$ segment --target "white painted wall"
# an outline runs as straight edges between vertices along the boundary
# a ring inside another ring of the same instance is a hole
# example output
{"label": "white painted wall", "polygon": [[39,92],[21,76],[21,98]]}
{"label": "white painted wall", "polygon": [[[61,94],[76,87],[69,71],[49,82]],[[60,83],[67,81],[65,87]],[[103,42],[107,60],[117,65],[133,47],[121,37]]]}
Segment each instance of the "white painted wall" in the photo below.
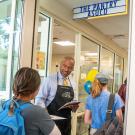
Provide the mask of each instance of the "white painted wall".
{"label": "white painted wall", "polygon": [[127,86],[128,91],[126,99],[127,99],[126,106],[126,112],[125,123],[124,127],[125,125],[125,130],[124,135],[135,135],[135,125],[134,127],[135,121],[135,106],[134,108],[135,102],[135,30],[134,32],[135,28],[135,0],[131,0],[130,3],[130,16],[129,33],[129,46],[128,61],[129,61],[128,64],[128,79],[127,77],[128,83],[128,88]]}
{"label": "white painted wall", "polygon": [[26,67],[31,67],[32,49],[33,46],[31,45],[33,45],[34,27],[35,24],[34,23],[35,19],[34,21],[35,17],[34,19],[35,15],[34,17],[36,10],[35,12],[35,8],[36,0],[26,0],[24,3],[24,8],[23,21],[22,36],[21,48],[21,52],[20,61],[21,67],[28,66]]}

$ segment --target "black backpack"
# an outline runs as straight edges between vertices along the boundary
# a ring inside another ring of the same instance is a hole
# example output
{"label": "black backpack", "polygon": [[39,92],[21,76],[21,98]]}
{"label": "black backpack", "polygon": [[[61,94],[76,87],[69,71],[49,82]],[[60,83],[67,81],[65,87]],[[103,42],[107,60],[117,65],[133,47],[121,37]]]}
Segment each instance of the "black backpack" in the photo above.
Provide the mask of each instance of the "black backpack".
{"label": "black backpack", "polygon": [[123,135],[123,124],[120,124],[117,117],[116,117],[112,119],[111,117],[113,104],[114,104],[115,95],[114,94],[110,94],[108,106],[108,109],[106,115],[106,121],[104,125],[103,124],[102,128],[98,129],[93,135]]}

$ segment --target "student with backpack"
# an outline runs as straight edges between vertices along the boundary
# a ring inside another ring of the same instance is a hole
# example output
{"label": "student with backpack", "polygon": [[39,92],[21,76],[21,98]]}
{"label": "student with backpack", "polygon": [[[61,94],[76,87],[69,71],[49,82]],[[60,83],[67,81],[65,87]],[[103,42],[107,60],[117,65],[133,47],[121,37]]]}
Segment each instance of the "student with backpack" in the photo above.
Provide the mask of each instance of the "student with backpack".
{"label": "student with backpack", "polygon": [[[98,73],[95,78],[94,82],[92,84],[91,94],[88,97],[86,103],[86,107],[85,111],[84,122],[91,125],[90,134],[90,135],[94,135],[98,129],[102,128],[106,121],[106,113],[108,109],[108,105],[110,94],[110,93],[107,88],[108,80],[109,82],[109,77],[107,75],[100,73]],[[122,117],[122,113],[121,108],[123,107],[123,103],[119,96],[116,94],[115,94],[113,107],[112,108],[112,112],[109,113],[113,114],[111,116],[113,119],[116,115],[118,119],[121,124],[123,120]]]}
{"label": "student with backpack", "polygon": [[9,100],[3,104],[3,110],[0,114],[0,135],[61,135],[60,131],[59,130],[53,121],[50,117],[45,108],[40,108],[42,107],[34,105],[30,102],[33,98],[34,99],[38,92],[40,83],[40,77],[37,71],[31,68],[26,67],[19,69],[16,74],[14,79],[13,86],[14,97],[13,100]]}

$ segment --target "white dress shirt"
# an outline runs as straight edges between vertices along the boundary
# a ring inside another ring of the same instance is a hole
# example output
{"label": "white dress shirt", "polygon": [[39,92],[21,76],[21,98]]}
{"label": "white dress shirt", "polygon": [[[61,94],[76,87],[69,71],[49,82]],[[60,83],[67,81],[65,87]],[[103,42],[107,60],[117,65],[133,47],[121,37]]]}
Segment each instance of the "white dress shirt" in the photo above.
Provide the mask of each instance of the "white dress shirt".
{"label": "white dress shirt", "polygon": [[[40,89],[38,95],[36,96],[35,103],[37,105],[39,105],[43,107],[47,107],[52,101],[54,98],[56,94],[57,88],[57,73],[56,73],[52,75],[51,75],[46,78],[45,78],[40,87]],[[75,83],[71,77],[69,75],[68,77],[70,81],[69,80],[68,85],[73,87],[74,93],[74,100],[78,99],[77,98],[77,95],[75,91],[76,84]],[[63,77],[59,71],[58,73],[58,83],[59,85],[63,85]],[[70,83],[71,81],[71,85]]]}

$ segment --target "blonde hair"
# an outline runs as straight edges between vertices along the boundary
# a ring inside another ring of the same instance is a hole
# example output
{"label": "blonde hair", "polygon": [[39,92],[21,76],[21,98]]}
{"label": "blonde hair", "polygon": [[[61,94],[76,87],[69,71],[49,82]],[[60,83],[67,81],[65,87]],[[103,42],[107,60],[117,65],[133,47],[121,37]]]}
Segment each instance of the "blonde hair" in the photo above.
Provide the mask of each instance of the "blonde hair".
{"label": "blonde hair", "polygon": [[102,84],[98,81],[100,80],[95,79],[93,83],[92,84],[91,94],[93,98],[94,98],[100,95],[100,94],[102,90]]}

